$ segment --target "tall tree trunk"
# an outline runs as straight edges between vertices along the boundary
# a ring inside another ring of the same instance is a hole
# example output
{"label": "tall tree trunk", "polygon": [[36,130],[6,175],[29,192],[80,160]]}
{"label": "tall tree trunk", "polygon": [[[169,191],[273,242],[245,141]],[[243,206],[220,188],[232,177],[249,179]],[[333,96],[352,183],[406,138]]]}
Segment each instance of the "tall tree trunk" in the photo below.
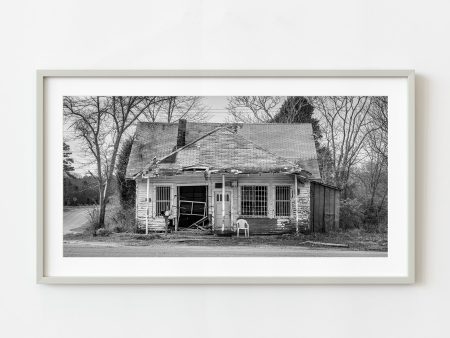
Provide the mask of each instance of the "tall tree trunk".
{"label": "tall tree trunk", "polygon": [[104,190],[102,185],[100,183],[99,188],[99,210],[98,223],[96,229],[100,228],[104,226],[105,217],[106,209],[106,205],[105,190]]}
{"label": "tall tree trunk", "polygon": [[104,227],[105,223],[106,205],[107,200],[108,196],[108,190],[111,183],[115,166],[117,155],[119,145],[119,141],[121,138],[122,134],[120,134],[114,146],[113,153],[109,167],[104,188],[99,190],[101,194],[100,196],[101,198],[99,214],[99,227]]}

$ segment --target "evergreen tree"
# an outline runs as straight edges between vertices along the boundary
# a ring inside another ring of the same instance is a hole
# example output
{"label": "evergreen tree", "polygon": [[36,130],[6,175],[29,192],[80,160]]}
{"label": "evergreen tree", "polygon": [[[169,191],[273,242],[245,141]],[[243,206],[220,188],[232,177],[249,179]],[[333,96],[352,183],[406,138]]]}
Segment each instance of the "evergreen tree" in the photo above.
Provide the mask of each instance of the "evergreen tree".
{"label": "evergreen tree", "polygon": [[134,137],[130,137],[124,141],[118,155],[116,170],[117,187],[119,192],[120,202],[123,208],[127,208],[133,206],[135,201],[135,182],[132,180],[126,180],[126,169],[128,164],[131,151],[134,139]]}
{"label": "evergreen tree", "polygon": [[70,150],[70,146],[67,143],[63,142],[63,171],[70,176],[70,172],[74,171],[74,169],[73,165],[74,161],[71,156],[72,154]]}
{"label": "evergreen tree", "polygon": [[319,125],[319,121],[313,117],[314,108],[309,102],[307,98],[299,96],[298,97],[290,96],[283,103],[279,111],[271,121],[273,123],[311,123],[313,130],[314,139],[316,142],[316,147],[318,144],[318,140],[322,137]]}
{"label": "evergreen tree", "polygon": [[63,142],[63,195],[64,205],[68,205],[70,202],[68,199],[68,186],[70,186],[70,179],[74,176],[70,173],[74,171],[73,162],[74,162],[72,158],[71,157],[72,154],[70,150],[70,146],[67,143]]}
{"label": "evergreen tree", "polygon": [[290,96],[284,101],[279,111],[272,120],[271,123],[311,123],[313,131],[313,135],[317,153],[319,168],[323,182],[333,184],[332,167],[332,158],[329,149],[325,146],[320,145],[319,141],[322,137],[322,133],[319,124],[319,120],[313,117],[314,107],[306,97],[300,96],[296,97]]}

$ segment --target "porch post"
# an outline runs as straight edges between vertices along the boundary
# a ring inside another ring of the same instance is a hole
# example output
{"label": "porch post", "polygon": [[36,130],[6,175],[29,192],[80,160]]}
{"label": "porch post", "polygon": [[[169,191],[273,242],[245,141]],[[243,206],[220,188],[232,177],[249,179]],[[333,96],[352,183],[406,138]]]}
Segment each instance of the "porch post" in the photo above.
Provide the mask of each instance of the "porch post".
{"label": "porch post", "polygon": [[[175,232],[179,231],[178,230],[178,219],[179,219],[178,215],[179,211],[178,204],[179,204],[178,202],[179,190],[177,186],[175,186],[173,190],[174,190],[174,193],[176,188],[176,194],[177,198],[176,207],[177,215],[176,219],[174,218],[173,220],[175,224]],[[175,196],[172,200],[172,204],[175,198]],[[171,206],[171,211],[173,210]]]}
{"label": "porch post", "polygon": [[299,232],[299,223],[298,206],[298,188],[297,175],[294,175],[294,196],[295,200],[296,218],[296,234],[300,233]]}
{"label": "porch post", "polygon": [[224,232],[225,228],[225,174],[222,174],[222,232]]}
{"label": "porch post", "polygon": [[150,187],[149,176],[147,176],[147,190],[146,199],[147,203],[146,214],[146,234],[148,234],[149,226],[149,208],[150,204],[149,200],[150,194]]}
{"label": "porch post", "polygon": [[[212,227],[213,233],[215,230],[215,223],[212,216],[214,211],[214,203],[216,203],[216,201],[214,199],[214,193],[212,188],[211,175],[208,175],[208,219]],[[217,215],[216,215],[213,217],[217,217]]]}

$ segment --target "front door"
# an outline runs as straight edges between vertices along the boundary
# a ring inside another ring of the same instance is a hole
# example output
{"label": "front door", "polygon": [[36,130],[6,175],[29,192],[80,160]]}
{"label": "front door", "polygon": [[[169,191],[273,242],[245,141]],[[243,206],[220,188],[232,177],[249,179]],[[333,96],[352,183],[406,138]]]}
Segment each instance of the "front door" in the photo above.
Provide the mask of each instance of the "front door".
{"label": "front door", "polygon": [[[215,222],[214,222],[216,230],[231,230],[231,191],[226,191],[224,196],[221,191],[216,191],[215,194],[214,204],[215,206]],[[223,205],[225,207],[225,211],[223,214]]]}

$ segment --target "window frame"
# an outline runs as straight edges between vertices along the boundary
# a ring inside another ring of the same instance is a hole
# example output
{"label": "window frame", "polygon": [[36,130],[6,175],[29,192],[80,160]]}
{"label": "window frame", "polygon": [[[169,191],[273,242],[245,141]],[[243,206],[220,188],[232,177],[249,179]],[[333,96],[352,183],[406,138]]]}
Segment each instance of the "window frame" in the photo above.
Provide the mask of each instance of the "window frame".
{"label": "window frame", "polygon": [[[269,217],[269,198],[270,194],[268,185],[260,184],[244,184],[240,186],[240,199],[239,203],[240,211],[240,216],[254,218],[264,218]],[[256,195],[256,187],[265,188],[260,191],[265,191],[264,198],[265,205],[263,207],[265,214],[255,213],[256,208],[255,207],[256,199],[252,200],[253,201],[244,200],[244,189],[252,188],[253,194],[252,192],[254,198]],[[243,207],[244,202],[253,202],[252,209],[252,213],[248,214],[244,213],[244,209],[248,209]]]}
{"label": "window frame", "polygon": [[[155,204],[155,216],[158,217],[163,217],[160,212],[163,210],[158,210],[160,205],[162,205],[162,203],[167,203],[168,207],[169,208],[165,210],[171,210],[172,193],[172,189],[171,185],[166,185],[160,184],[162,185],[155,185],[155,200],[154,198]],[[168,199],[166,199],[158,200],[159,195],[158,194],[158,189],[161,189],[164,188],[168,189],[168,196],[167,194]]]}
{"label": "window frame", "polygon": [[[274,214],[276,218],[290,218],[292,214],[292,191],[293,187],[290,185],[277,185],[275,186],[274,197]],[[288,192],[287,194],[288,198],[289,199],[278,199],[277,192],[278,188],[287,188]],[[279,201],[281,203],[286,203],[288,207],[288,212],[281,215],[278,214],[278,205]]]}

